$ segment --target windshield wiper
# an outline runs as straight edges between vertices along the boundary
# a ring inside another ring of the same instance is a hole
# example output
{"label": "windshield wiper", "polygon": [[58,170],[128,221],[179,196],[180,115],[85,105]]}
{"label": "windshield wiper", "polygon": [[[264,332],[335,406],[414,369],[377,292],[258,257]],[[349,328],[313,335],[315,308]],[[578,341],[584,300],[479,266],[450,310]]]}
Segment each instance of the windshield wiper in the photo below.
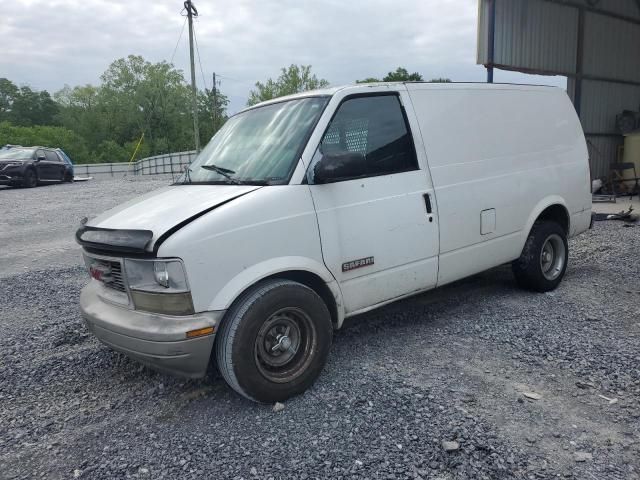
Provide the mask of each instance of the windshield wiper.
{"label": "windshield wiper", "polygon": [[242,182],[232,177],[231,174],[235,174],[235,171],[214,165],[215,164],[209,164],[205,165],[199,165],[206,170],[213,171],[225,177],[231,182],[235,184],[241,184]]}

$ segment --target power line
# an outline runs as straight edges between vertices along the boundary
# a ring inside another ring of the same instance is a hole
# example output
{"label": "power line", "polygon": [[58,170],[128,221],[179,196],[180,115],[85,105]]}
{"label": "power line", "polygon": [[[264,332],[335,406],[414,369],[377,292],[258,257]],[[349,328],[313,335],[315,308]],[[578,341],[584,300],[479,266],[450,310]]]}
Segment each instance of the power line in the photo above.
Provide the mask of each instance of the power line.
{"label": "power line", "polygon": [[213,72],[212,82],[213,96],[213,126],[214,134],[215,134],[217,122],[217,112],[218,108],[217,95],[217,89],[216,72]]}
{"label": "power line", "polygon": [[179,45],[181,39],[184,31],[185,26],[187,22],[187,18],[185,17],[179,37],[172,54],[171,59],[169,63],[172,64]]}
{"label": "power line", "polygon": [[[157,100],[160,100],[166,110],[166,99],[164,96],[164,85],[157,84],[157,91],[152,95],[149,107],[144,113],[144,117],[142,122],[139,126],[142,133],[130,161],[134,159],[135,155],[139,149],[145,135],[147,128],[151,131],[151,126],[150,121],[155,109]],[[173,64],[174,59],[187,22],[187,18],[185,18],[177,41],[172,54],[169,64]],[[165,125],[165,134],[167,133]]]}
{"label": "power line", "polygon": [[201,62],[201,56],[199,50],[198,42],[195,27],[193,29],[193,34],[195,42],[197,55],[203,81],[203,84],[206,90],[207,86]]}

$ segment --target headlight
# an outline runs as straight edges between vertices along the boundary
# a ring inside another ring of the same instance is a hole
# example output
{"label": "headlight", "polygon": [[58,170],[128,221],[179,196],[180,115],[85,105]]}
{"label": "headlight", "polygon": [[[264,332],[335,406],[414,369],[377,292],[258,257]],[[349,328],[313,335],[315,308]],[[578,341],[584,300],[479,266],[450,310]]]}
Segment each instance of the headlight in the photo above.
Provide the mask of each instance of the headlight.
{"label": "headlight", "polygon": [[147,260],[125,259],[125,269],[128,285],[135,308],[141,310],[174,315],[186,315],[194,313],[194,309],[185,271],[182,262],[176,259],[158,260]]}
{"label": "headlight", "polygon": [[125,269],[128,283],[130,290],[136,290],[160,293],[169,293],[188,292],[189,289],[183,265],[180,260],[145,260],[125,259]]}

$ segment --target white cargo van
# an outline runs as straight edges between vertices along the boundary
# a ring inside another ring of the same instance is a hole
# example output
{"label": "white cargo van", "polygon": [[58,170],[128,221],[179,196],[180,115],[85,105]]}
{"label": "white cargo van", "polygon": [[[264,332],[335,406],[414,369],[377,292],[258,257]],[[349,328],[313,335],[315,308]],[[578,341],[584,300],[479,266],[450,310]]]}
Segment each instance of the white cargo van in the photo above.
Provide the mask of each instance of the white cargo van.
{"label": "white cargo van", "polygon": [[591,214],[587,149],[579,121],[566,93],[556,88],[512,85],[399,83],[358,85],[304,93],[259,104],[231,117],[176,183],[119,206],[81,226],[76,235],[92,278],[80,295],[81,310],[89,328],[104,343],[159,370],[190,377],[202,377],[212,361],[232,388],[250,399],[269,403],[301,393],[315,381],[327,359],[333,332],[348,317],[511,261],[517,283],[538,292],[554,289],[564,276],[568,258],[567,238],[589,229]]}

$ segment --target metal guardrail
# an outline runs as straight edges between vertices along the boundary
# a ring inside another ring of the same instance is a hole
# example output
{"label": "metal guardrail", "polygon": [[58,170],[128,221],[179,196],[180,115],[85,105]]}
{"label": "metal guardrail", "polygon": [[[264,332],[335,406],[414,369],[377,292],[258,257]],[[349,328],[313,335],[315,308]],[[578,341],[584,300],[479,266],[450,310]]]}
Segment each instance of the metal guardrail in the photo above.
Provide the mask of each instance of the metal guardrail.
{"label": "metal guardrail", "polygon": [[190,164],[196,155],[196,151],[186,151],[154,156],[141,159],[131,164],[123,162],[107,163],[85,164],[78,164],[74,165],[74,174],[77,176],[90,176],[95,178],[116,177],[123,177],[131,175],[180,174],[186,165]]}
{"label": "metal guardrail", "polygon": [[74,164],[74,175],[77,176],[104,177],[122,177],[129,174],[134,175],[133,164],[129,165],[128,163],[123,162],[121,163],[110,163],[88,164]]}

